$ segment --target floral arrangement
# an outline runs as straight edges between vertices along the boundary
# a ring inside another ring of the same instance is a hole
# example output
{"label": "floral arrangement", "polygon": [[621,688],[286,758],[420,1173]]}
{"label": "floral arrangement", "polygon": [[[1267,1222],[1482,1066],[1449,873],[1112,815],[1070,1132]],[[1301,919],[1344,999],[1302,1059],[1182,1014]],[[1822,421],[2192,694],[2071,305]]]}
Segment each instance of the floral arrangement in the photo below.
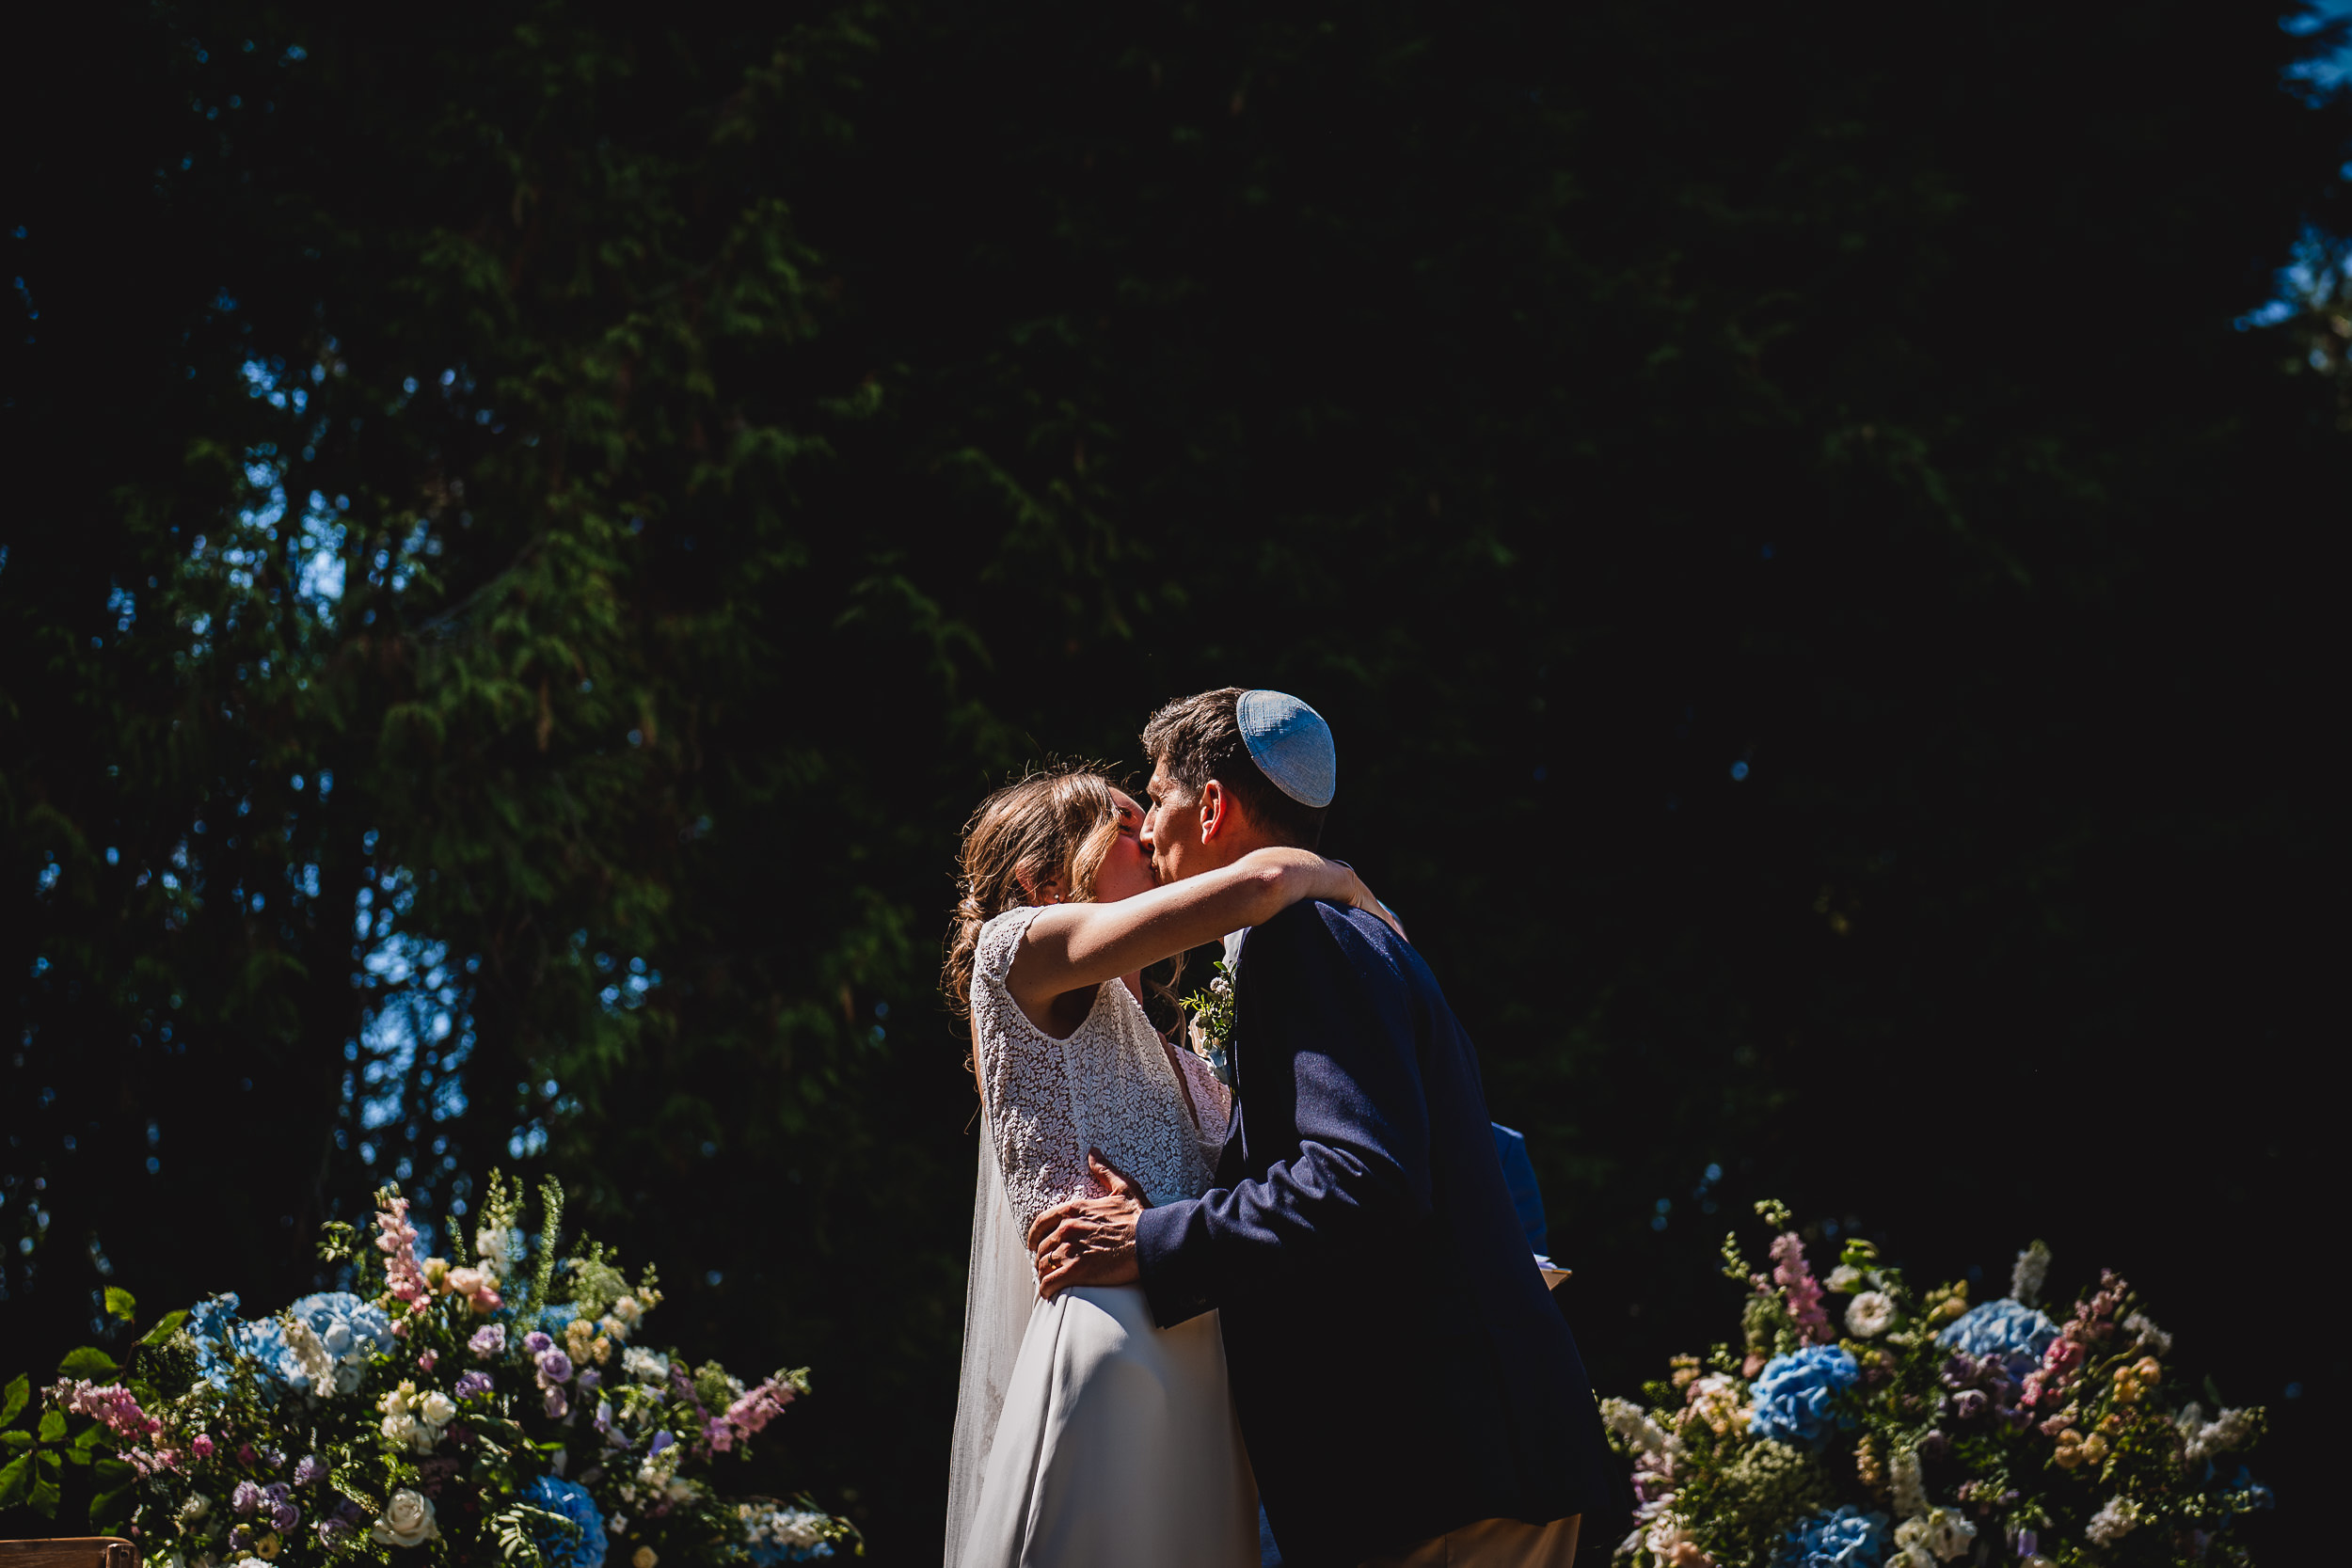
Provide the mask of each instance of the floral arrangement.
{"label": "floral arrangement", "polygon": [[[308,1295],[274,1317],[241,1320],[237,1296],[222,1294],[157,1322],[120,1366],[98,1349],[72,1352],[36,1407],[22,1375],[0,1397],[0,1507],[23,1502],[55,1517],[65,1465],[94,1470],[93,1528],[120,1528],[152,1568],[210,1568],[254,1560],[286,1567],[432,1560],[541,1568],[650,1568],[748,1562],[762,1568],[864,1550],[854,1527],[807,1503],[723,1499],[711,1481],[721,1456],[737,1455],[810,1388],[805,1370],[778,1371],[755,1386],[642,1342],[645,1318],[662,1300],[651,1268],[630,1284],[607,1250],[585,1240],[559,1261],[562,1189],[543,1185],[537,1248],[526,1237],[521,1187],[492,1175],[468,1261],[421,1256],[398,1189],[379,1191],[372,1236],[330,1224],[322,1255],[351,1267],[358,1289]],[[109,1291],[107,1307],[127,1321],[136,1309],[127,1292]]]}
{"label": "floral arrangement", "polygon": [[1613,1446],[1632,1457],[1637,1527],[1616,1548],[1638,1568],[1934,1568],[1956,1562],[2054,1568],[2250,1561],[2231,1522],[2273,1501],[2235,1456],[2262,1433],[2260,1408],[2205,1410],[2167,1363],[2173,1346],[2123,1279],[2108,1272],[2061,1322],[2039,1307],[2052,1255],[2039,1241],[2018,1255],[2007,1298],[1971,1305],[1964,1281],[1917,1292],[1863,1240],[1849,1240],[1827,1279],[1817,1279],[1785,1206],[1768,1200],[1756,1210],[1775,1230],[1768,1271],[1751,1266],[1727,1236],[1724,1273],[1747,1285],[1740,1343],[1673,1359],[1671,1378],[1645,1386],[1649,1407],[1613,1398],[1601,1402]]}
{"label": "floral arrangement", "polygon": [[1229,1050],[1233,1027],[1233,994],[1228,961],[1219,958],[1212,964],[1212,975],[1205,988],[1181,999],[1179,1005],[1186,1011],[1185,1040],[1190,1050],[1207,1065],[1215,1077],[1229,1088],[1235,1087]]}

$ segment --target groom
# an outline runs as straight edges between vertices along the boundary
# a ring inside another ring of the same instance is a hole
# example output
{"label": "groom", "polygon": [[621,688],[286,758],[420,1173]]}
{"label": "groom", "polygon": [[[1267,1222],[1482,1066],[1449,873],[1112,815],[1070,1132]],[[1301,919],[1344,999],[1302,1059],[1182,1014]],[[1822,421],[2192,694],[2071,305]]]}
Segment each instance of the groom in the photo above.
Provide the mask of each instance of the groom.
{"label": "groom", "polygon": [[[1248,933],[1234,964],[1232,1057],[1240,1108],[1211,1192],[1147,1209],[1130,1183],[1112,1178],[1110,1196],[1061,1205],[1041,1216],[1029,1238],[1047,1295],[1072,1285],[1138,1282],[1161,1327],[1218,1308],[1235,1406],[1274,1535],[1290,1564],[1536,1565],[1568,1568],[1581,1513],[1612,1496],[1597,1412],[1576,1344],[1532,1260],[1498,1160],[1475,1053],[1421,957],[1375,916],[1332,904],[1303,901]],[[1279,692],[1226,689],[1176,701],[1153,715],[1142,737],[1153,766],[1144,838],[1162,881],[1200,875],[1269,845],[1314,848],[1333,790],[1335,754],[1327,726],[1304,704]]]}

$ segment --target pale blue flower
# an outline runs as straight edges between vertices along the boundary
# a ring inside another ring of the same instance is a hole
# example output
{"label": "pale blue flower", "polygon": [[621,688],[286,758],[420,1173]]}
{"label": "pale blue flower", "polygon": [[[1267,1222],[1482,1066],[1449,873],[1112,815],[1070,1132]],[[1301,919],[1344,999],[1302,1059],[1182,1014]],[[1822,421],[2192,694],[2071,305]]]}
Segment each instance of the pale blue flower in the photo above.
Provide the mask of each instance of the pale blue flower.
{"label": "pale blue flower", "polygon": [[1860,1370],[1852,1354],[1836,1346],[1808,1346],[1769,1361],[1753,1386],[1752,1431],[1759,1437],[1804,1444],[1819,1443],[1837,1422],[1834,1397],[1859,1380]]}

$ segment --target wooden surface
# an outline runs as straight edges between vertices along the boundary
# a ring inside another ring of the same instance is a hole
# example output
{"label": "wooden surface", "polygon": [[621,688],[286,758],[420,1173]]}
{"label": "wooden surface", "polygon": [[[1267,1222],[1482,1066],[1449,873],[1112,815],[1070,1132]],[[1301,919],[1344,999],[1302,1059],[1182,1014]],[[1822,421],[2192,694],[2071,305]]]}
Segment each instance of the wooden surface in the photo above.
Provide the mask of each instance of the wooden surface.
{"label": "wooden surface", "polygon": [[138,1557],[134,1544],[121,1538],[97,1537],[0,1541],[0,1568],[136,1568]]}

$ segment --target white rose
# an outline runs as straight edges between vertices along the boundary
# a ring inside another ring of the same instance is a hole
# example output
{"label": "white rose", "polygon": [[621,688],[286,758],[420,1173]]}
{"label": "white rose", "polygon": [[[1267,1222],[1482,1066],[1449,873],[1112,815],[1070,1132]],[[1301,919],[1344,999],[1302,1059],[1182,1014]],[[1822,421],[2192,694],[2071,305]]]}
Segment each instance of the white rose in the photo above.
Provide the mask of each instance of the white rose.
{"label": "white rose", "polygon": [[443,1426],[452,1420],[456,1413],[454,1402],[444,1393],[437,1389],[427,1393],[422,1401],[420,1413],[423,1420],[437,1426]]}
{"label": "white rose", "polygon": [[1896,1313],[1895,1302],[1882,1291],[1870,1291],[1856,1294],[1850,1303],[1846,1314],[1847,1328],[1858,1338],[1870,1338],[1885,1332],[1893,1323]]}
{"label": "white rose", "polygon": [[1968,1551],[1978,1533],[1977,1526],[1956,1509],[1939,1506],[1928,1515],[1927,1545],[1938,1559],[1948,1561],[1963,1555]]}
{"label": "white rose", "polygon": [[380,1429],[383,1436],[396,1443],[411,1443],[417,1435],[417,1424],[414,1418],[405,1414],[397,1415],[388,1415],[383,1421]]}
{"label": "white rose", "polygon": [[193,1525],[203,1519],[209,1512],[212,1500],[202,1493],[191,1493],[179,1508],[179,1518],[183,1525]]}
{"label": "white rose", "polygon": [[624,1294],[615,1300],[612,1308],[612,1314],[623,1323],[633,1327],[642,1316],[643,1309],[641,1304],[631,1295]]}
{"label": "white rose", "polygon": [[1841,1264],[1832,1270],[1824,1281],[1827,1291],[1834,1293],[1851,1293],[1860,1289],[1864,1282],[1863,1272],[1852,1265]]}
{"label": "white rose", "polygon": [[393,1493],[382,1515],[373,1525],[371,1535],[380,1544],[414,1546],[437,1537],[434,1502],[416,1492],[404,1489]]}

